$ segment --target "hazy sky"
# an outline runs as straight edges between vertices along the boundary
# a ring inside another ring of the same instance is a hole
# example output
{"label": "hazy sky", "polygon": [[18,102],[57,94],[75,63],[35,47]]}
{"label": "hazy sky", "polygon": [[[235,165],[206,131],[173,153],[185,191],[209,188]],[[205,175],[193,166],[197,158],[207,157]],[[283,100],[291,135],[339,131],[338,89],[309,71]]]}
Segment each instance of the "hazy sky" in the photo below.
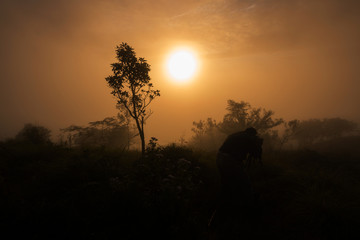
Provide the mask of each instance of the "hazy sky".
{"label": "hazy sky", "polygon": [[[161,96],[152,103],[151,108],[154,113],[148,121],[145,132],[147,137],[155,136],[163,143],[177,140],[183,135],[191,135],[192,122],[211,117],[220,120],[224,114],[227,100],[246,101],[255,106],[274,110],[277,117],[282,117],[286,120],[331,117],[340,117],[360,121],[360,1],[342,0],[163,0],[156,1],[143,0],[0,0],[0,24],[1,28],[0,49],[0,92],[0,138],[12,137],[26,123],[35,123],[48,127],[54,131],[72,124],[83,125],[90,121],[100,120],[106,117],[116,115],[115,102],[104,79],[111,73],[110,64],[115,61],[115,46],[125,41],[134,48],[138,56],[146,58],[152,68],[150,75],[156,88],[161,90]],[[178,46],[190,46],[196,51],[201,67],[195,78],[186,85],[174,84],[164,71],[165,60],[169,51]]]}

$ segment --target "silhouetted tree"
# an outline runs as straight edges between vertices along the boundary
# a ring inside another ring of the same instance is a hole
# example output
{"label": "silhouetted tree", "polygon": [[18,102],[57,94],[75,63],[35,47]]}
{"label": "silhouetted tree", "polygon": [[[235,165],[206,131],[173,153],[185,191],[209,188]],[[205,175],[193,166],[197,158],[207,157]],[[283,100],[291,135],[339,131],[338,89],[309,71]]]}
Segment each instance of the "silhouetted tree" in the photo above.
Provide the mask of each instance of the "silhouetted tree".
{"label": "silhouetted tree", "polygon": [[354,133],[357,128],[357,124],[349,120],[344,119],[340,118],[326,118],[324,119],[310,119],[296,122],[296,125],[293,125],[294,129],[292,131],[291,138],[297,141],[300,147],[307,147],[317,142],[329,140],[344,136],[348,134]]}
{"label": "silhouetted tree", "polygon": [[191,129],[194,134],[191,140],[190,139],[190,144],[197,148],[204,150],[213,150],[219,148],[226,136],[225,134],[219,131],[218,123],[213,119],[211,118],[206,119],[208,120],[201,120],[197,122],[195,120],[193,123],[193,128]]}
{"label": "silhouetted tree", "polygon": [[15,139],[19,141],[30,142],[34,144],[42,144],[51,143],[50,137],[51,131],[45,127],[31,124],[30,125],[29,123],[24,125],[24,126],[19,132],[16,136]]}
{"label": "silhouetted tree", "polygon": [[279,136],[280,145],[280,148],[285,144],[292,138],[293,138],[296,133],[297,133],[300,123],[300,121],[296,119],[289,121],[288,122],[284,121],[284,127],[285,129],[283,134],[280,138]]}
{"label": "silhouetted tree", "polygon": [[117,104],[124,108],[134,120],[141,140],[141,148],[143,155],[145,151],[145,142],[144,125],[151,112],[147,109],[149,105],[155,97],[160,96],[160,90],[153,90],[153,85],[150,81],[149,70],[150,72],[150,66],[144,58],[137,58],[134,49],[126,43],[121,43],[116,49],[116,57],[118,62],[111,64],[112,68],[113,74],[106,78],[108,85],[112,90],[111,94],[114,95],[117,100]]}
{"label": "silhouetted tree", "polygon": [[66,145],[71,148],[73,145],[74,139],[76,139],[79,135],[83,128],[80,126],[74,125],[72,125],[66,128],[61,129],[59,130],[65,134],[67,134],[65,144]]}
{"label": "silhouetted tree", "polygon": [[209,117],[206,121],[201,120],[198,122],[193,122],[193,126],[192,130],[195,135],[191,138],[190,144],[198,148],[205,150],[214,150],[219,147],[227,135],[244,130],[250,127],[254,127],[265,140],[265,145],[269,145],[269,142],[276,138],[278,133],[273,128],[280,125],[284,121],[280,118],[273,119],[274,112],[270,110],[266,110],[262,108],[254,108],[247,102],[241,101],[240,103],[233,100],[227,100],[227,109],[228,111],[223,118],[223,121],[217,122]]}
{"label": "silhouetted tree", "polygon": [[277,119],[273,119],[274,112],[272,110],[268,110],[261,108],[253,108],[248,102],[240,101],[242,102],[237,102],[233,100],[228,100],[228,104],[227,108],[228,112],[224,117],[222,122],[219,125],[220,130],[227,134],[230,134],[238,131],[242,131],[249,127],[254,127],[261,135],[267,132],[271,129],[283,123],[283,121],[281,118]]}
{"label": "silhouetted tree", "polygon": [[129,148],[132,143],[133,137],[138,136],[134,134],[134,130],[130,127],[127,121],[124,116],[119,114],[117,117],[108,117],[102,120],[98,121],[89,122],[87,126],[84,127],[72,125],[68,127],[60,130],[67,135],[67,143],[69,147],[75,144],[82,147],[109,147],[111,148],[116,147],[116,148],[120,147],[129,149]]}
{"label": "silhouetted tree", "polygon": [[351,121],[346,119],[338,118],[327,118],[323,119],[323,132],[324,138],[330,139],[335,138],[337,138],[347,134],[354,133],[357,128],[357,123]]}

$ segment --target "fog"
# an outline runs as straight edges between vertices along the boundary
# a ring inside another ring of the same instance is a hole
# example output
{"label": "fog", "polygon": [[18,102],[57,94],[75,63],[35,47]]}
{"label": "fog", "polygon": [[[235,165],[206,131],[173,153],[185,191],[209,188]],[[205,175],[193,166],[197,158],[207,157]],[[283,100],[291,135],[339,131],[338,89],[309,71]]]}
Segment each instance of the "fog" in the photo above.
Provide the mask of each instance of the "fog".
{"label": "fog", "polygon": [[[330,117],[339,117],[359,121],[360,83],[360,18],[358,1],[322,0],[313,1],[297,0],[225,0],[171,1],[109,0],[105,1],[87,0],[70,1],[16,0],[1,0],[0,5],[1,44],[0,67],[1,78],[0,85],[0,139],[11,137],[26,123],[34,123],[46,126],[56,135],[59,129],[73,124],[84,125],[89,122],[116,115],[115,100],[111,95],[105,79],[111,72],[110,64],[115,61],[115,46],[125,41],[134,48],[138,56],[146,58],[151,66],[150,76],[155,87],[161,91],[161,96],[150,105],[153,112],[147,123],[145,133],[147,137],[154,136],[162,143],[176,141],[182,136],[190,136],[192,122],[209,117],[221,119],[225,112],[227,99],[245,100],[255,106],[274,110],[277,116],[287,120]],[[185,85],[174,84],[165,73],[164,66],[166,56],[170,50],[179,45],[191,46],[198,54],[201,67],[195,78]]]}

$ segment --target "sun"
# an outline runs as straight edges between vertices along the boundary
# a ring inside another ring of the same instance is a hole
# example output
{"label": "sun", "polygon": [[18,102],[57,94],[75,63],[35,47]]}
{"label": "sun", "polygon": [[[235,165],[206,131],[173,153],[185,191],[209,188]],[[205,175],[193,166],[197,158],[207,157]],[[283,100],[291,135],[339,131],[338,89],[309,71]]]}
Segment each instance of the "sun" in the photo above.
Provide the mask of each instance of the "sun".
{"label": "sun", "polygon": [[169,56],[166,62],[166,67],[167,71],[174,81],[179,82],[186,82],[192,78],[195,75],[198,65],[196,57],[193,51],[186,49],[182,48],[184,49],[178,49],[172,52]]}

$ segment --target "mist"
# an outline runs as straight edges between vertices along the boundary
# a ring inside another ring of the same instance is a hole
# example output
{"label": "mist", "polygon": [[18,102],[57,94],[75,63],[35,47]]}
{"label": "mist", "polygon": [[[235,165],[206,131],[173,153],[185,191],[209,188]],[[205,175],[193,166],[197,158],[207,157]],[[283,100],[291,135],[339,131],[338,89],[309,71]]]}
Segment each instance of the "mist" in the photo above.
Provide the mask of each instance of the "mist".
{"label": "mist", "polygon": [[155,1],[137,0],[0,0],[0,8],[0,221],[3,227],[0,236],[24,239],[230,239],[350,239],[359,234],[360,218],[360,107],[360,2],[353,0],[162,0]]}
{"label": "mist", "polygon": [[[359,81],[360,27],[359,3],[355,1],[292,1],[276,0],[268,1],[254,0],[237,1],[233,0],[173,1],[157,1],[153,3],[146,1],[59,1],[52,3],[45,1],[1,1],[1,25],[2,29],[0,66],[1,74],[1,139],[11,137],[26,123],[31,122],[47,126],[55,132],[60,128],[73,124],[84,125],[90,121],[116,115],[115,102],[104,80],[111,72],[110,64],[115,60],[115,46],[126,41],[135,48],[137,55],[146,58],[151,66],[150,77],[162,94],[151,106],[153,113],[146,126],[147,137],[155,136],[163,143],[175,141],[181,136],[190,134],[192,121],[212,117],[219,120],[224,114],[227,99],[248,101],[253,105],[274,110],[278,116],[287,119],[301,119],[331,117],[340,117],[360,121],[360,114],[358,108],[360,85]],[[201,68],[191,83],[184,86],[173,85],[164,72],[165,56],[172,47],[180,44],[193,46],[200,56]]]}

